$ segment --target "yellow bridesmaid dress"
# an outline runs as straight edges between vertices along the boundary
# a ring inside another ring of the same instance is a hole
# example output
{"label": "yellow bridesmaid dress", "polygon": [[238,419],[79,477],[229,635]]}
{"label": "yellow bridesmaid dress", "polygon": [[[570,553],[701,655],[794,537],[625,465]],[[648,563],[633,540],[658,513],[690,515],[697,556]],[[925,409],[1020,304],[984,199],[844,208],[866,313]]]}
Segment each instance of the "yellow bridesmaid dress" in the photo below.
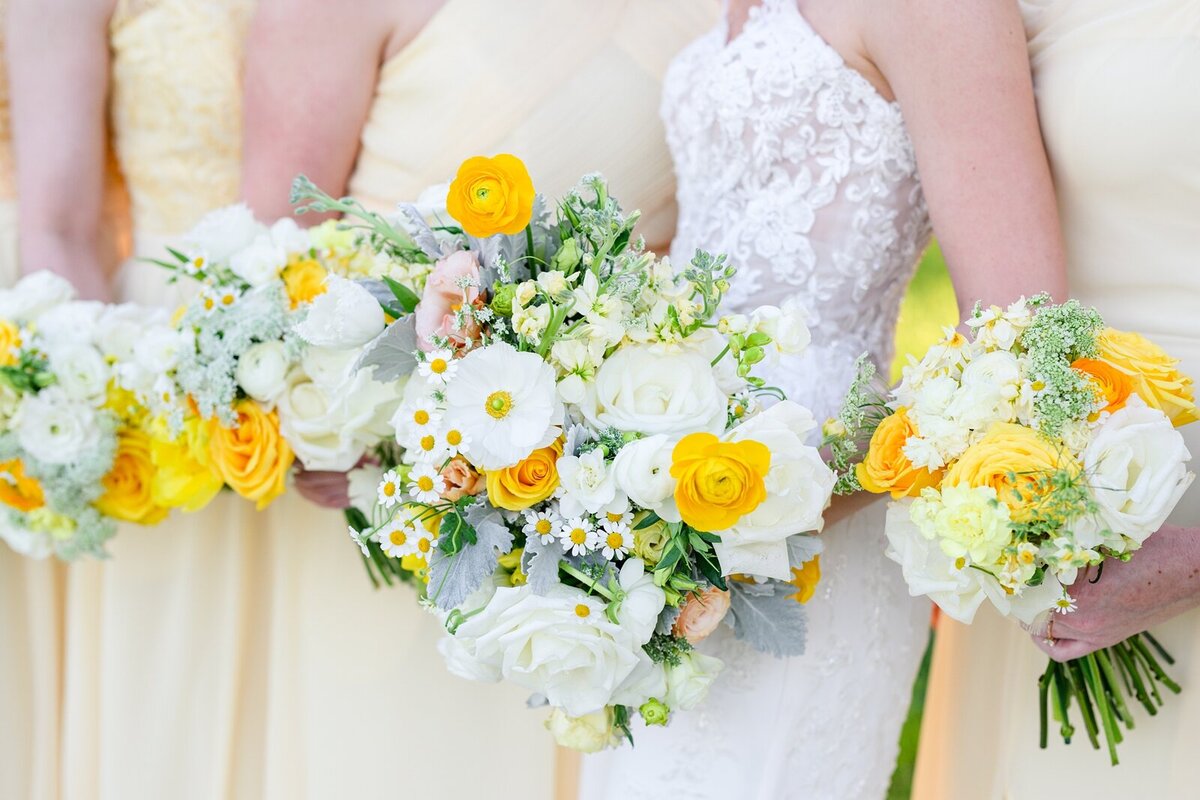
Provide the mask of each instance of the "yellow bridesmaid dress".
{"label": "yellow bridesmaid dress", "polygon": [[[1022,0],[1043,133],[1052,164],[1067,247],[1071,295],[1098,308],[1113,327],[1141,331],[1180,360],[1183,371],[1200,379],[1200,148],[1200,0]],[[913,799],[1001,798],[1012,800],[1058,797],[1174,799],[1196,797],[1200,769],[1195,758],[1200,741],[1200,609],[1156,626],[1152,631],[1178,660],[1171,673],[1185,689],[1153,718],[1136,708],[1137,727],[1119,748],[1121,765],[1110,769],[1105,753],[1093,751],[1082,733],[1068,748],[1050,730],[1050,749],[1039,751],[1036,679],[1045,668],[1045,658],[1016,626],[991,614],[968,627],[945,620],[940,623]],[[1200,491],[1193,486],[1169,521],[1178,526],[1200,527]],[[1181,428],[1193,457],[1193,470],[1200,466],[1200,423]]]}

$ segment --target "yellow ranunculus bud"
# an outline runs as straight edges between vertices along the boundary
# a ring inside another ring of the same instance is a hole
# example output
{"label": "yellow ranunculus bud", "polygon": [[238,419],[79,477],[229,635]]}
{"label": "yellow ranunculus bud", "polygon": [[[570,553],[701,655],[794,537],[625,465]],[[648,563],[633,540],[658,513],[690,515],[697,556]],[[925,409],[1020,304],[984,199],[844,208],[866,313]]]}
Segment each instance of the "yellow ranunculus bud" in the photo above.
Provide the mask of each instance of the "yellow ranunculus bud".
{"label": "yellow ranunculus bud", "polygon": [[1148,406],[1161,410],[1177,427],[1200,419],[1194,399],[1193,379],[1178,370],[1178,360],[1171,357],[1155,344],[1139,334],[1107,328],[1098,337],[1099,354],[1101,359],[1131,378],[1134,390]]}
{"label": "yellow ranunculus bud", "polygon": [[512,511],[524,510],[552,496],[559,484],[556,462],[563,452],[562,440],[558,440],[548,446],[535,451],[512,467],[486,472],[486,483],[489,499],[494,506]]}
{"label": "yellow ranunculus bud", "polygon": [[13,459],[0,463],[0,502],[22,512],[28,512],[43,506],[45,502],[44,494],[40,483],[25,472],[24,465],[20,459]]}
{"label": "yellow ranunculus bud", "polygon": [[1072,368],[1083,374],[1090,380],[1098,395],[1105,404],[1101,411],[1114,412],[1124,407],[1129,397],[1134,391],[1133,381],[1130,376],[1109,362],[1102,360],[1081,358],[1072,363]]}
{"label": "yellow ranunculus bud", "polygon": [[306,257],[292,259],[284,269],[281,274],[290,302],[291,308],[295,309],[302,304],[308,303],[326,292],[325,280],[328,272],[316,259]]}
{"label": "yellow ranunculus bud", "polygon": [[151,442],[149,437],[139,429],[125,428],[118,432],[118,447],[111,470],[102,480],[105,492],[94,504],[102,513],[113,518],[145,525],[152,525],[162,521],[169,511],[155,503],[152,489],[155,470],[151,455]]}
{"label": "yellow ranunculus bud", "polygon": [[744,515],[754,510],[766,497],[765,478],[770,466],[771,454],[766,445],[756,441],[723,442],[711,433],[694,433],[683,438],[674,448],[670,473],[677,481],[674,495],[682,520],[694,528],[704,531],[719,531],[731,527]]}
{"label": "yellow ranunculus bud", "polygon": [[284,492],[287,475],[294,459],[293,450],[280,433],[278,414],[274,411],[266,412],[254,401],[247,399],[238,402],[235,407],[238,416],[236,428],[225,428],[216,418],[209,422],[209,457],[218,475],[239,495],[255,501],[257,510],[263,509]]}
{"label": "yellow ranunculus bud", "polygon": [[815,556],[800,568],[792,567],[793,579],[789,582],[798,589],[788,597],[801,604],[806,604],[814,595],[821,577],[820,560],[819,556]]}
{"label": "yellow ranunculus bud", "polygon": [[18,351],[21,345],[20,331],[17,325],[7,320],[0,320],[0,366],[11,366],[16,364],[18,359]]}
{"label": "yellow ranunculus bud", "polygon": [[910,437],[917,436],[917,430],[908,417],[906,408],[901,407],[882,421],[872,436],[866,457],[856,468],[856,474],[861,485],[867,492],[878,493],[890,492],[893,498],[919,495],[923,488],[936,486],[940,478],[940,473],[931,473],[925,468],[915,469],[902,449]]}
{"label": "yellow ranunculus bud", "polygon": [[997,423],[990,428],[982,439],[967,449],[959,459],[949,467],[943,482],[944,486],[992,487],[995,491],[997,498],[1008,506],[1015,521],[1024,522],[1030,517],[1044,487],[1044,480],[1052,473],[1061,469],[1078,470],[1078,466],[1062,444],[1046,438],[1031,428],[1011,423]]}
{"label": "yellow ranunculus bud", "polygon": [[208,424],[198,417],[192,416],[184,421],[182,431],[176,436],[170,430],[164,418],[160,417],[152,420],[148,428],[151,439],[151,455],[156,468],[153,490],[155,503],[168,508],[179,508],[190,513],[205,507],[220,491],[225,483],[213,468],[208,457]]}
{"label": "yellow ranunculus bud", "polygon": [[447,211],[469,235],[481,238],[500,233],[512,235],[520,232],[530,222],[535,194],[533,184],[525,165],[517,158],[509,154],[501,154],[491,158],[476,156],[463,162],[450,186],[446,204]]}

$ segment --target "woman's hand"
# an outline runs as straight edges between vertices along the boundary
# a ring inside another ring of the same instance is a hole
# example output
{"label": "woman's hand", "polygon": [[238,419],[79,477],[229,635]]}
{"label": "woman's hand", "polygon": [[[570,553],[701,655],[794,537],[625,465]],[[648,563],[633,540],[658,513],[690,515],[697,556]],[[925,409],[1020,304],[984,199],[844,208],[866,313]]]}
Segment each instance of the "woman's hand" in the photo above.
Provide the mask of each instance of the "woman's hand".
{"label": "woman's hand", "polygon": [[[1053,614],[1035,624],[1030,633],[1036,644],[1056,661],[1068,661],[1110,646],[1200,605],[1200,529],[1168,526],[1153,534],[1129,562],[1111,561],[1105,563],[1097,578],[1097,567],[1083,573],[1067,591],[1077,601],[1077,610],[1067,614]],[[1055,644],[1048,644],[1047,626]]]}

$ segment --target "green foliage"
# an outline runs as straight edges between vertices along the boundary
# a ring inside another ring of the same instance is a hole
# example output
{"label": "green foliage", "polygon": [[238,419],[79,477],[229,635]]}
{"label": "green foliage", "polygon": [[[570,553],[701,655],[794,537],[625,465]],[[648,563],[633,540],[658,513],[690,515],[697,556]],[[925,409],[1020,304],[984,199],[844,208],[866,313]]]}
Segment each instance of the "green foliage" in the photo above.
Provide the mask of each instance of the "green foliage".
{"label": "green foliage", "polygon": [[682,657],[692,650],[692,645],[682,638],[677,638],[668,634],[654,633],[648,642],[642,647],[654,663],[677,667],[682,663]]}

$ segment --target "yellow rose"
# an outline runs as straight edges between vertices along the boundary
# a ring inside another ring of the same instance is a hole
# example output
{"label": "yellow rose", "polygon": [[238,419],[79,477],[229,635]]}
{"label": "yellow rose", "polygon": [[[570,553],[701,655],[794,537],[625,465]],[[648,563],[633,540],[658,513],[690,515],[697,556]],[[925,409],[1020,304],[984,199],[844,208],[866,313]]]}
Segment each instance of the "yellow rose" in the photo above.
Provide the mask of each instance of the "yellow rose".
{"label": "yellow rose", "polygon": [[485,475],[489,501],[497,507],[512,511],[524,510],[552,496],[559,484],[556,462],[563,452],[562,440],[558,440],[549,446],[533,451],[528,457],[511,467],[490,471]]}
{"label": "yellow rose", "polygon": [[674,495],[682,520],[694,528],[704,531],[719,531],[731,527],[744,515],[753,511],[766,497],[765,478],[770,466],[771,452],[763,443],[752,440],[724,443],[711,433],[694,433],[683,438],[674,448],[670,473],[677,481]]}
{"label": "yellow rose", "polygon": [[446,204],[448,214],[459,222],[469,235],[482,238],[498,233],[517,234],[530,222],[535,194],[531,178],[524,164],[516,156],[502,154],[491,158],[476,156],[463,162],[450,186]]}
{"label": "yellow rose", "polygon": [[307,257],[292,258],[281,274],[290,302],[291,308],[295,309],[302,304],[308,303],[326,292],[325,279],[328,273],[326,269],[315,259]]}
{"label": "yellow rose", "polygon": [[1171,357],[1155,344],[1139,334],[1107,328],[1098,336],[1099,354],[1101,358],[1131,378],[1134,390],[1150,407],[1162,410],[1177,428],[1200,419],[1194,400],[1193,380],[1178,370],[1178,360]]}
{"label": "yellow rose", "polygon": [[793,579],[789,582],[798,589],[788,597],[801,604],[806,604],[814,595],[821,576],[820,561],[819,556],[815,556],[800,568],[792,567]]}
{"label": "yellow rose", "polygon": [[873,433],[865,460],[856,466],[856,474],[861,485],[867,492],[878,493],[890,492],[892,497],[896,499],[907,496],[918,496],[923,488],[936,486],[941,477],[940,473],[931,473],[925,468],[915,469],[902,450],[909,438],[918,434],[916,427],[910,421],[905,408],[901,407],[883,421]]}
{"label": "yellow rose", "polygon": [[20,330],[17,325],[7,320],[0,320],[0,366],[14,366],[18,360],[18,352],[21,346]]}
{"label": "yellow rose", "polygon": [[118,432],[118,447],[111,470],[102,480],[104,492],[94,504],[105,515],[121,520],[146,525],[153,525],[163,520],[167,515],[167,509],[154,503],[152,488],[155,470],[151,454],[151,440],[144,432],[132,428],[125,428]]}
{"label": "yellow rose", "polygon": [[1089,379],[1101,401],[1105,403],[1100,411],[1114,412],[1124,407],[1134,388],[1133,380],[1129,375],[1107,361],[1081,358],[1071,363],[1071,367]]}
{"label": "yellow rose", "polygon": [[1030,428],[1010,423],[997,423],[992,426],[982,439],[970,447],[947,471],[943,484],[947,486],[991,487],[999,500],[1006,504],[1017,522],[1027,521],[1040,498],[1044,479],[1059,469],[1077,470],[1077,465],[1060,443],[1053,442]]}
{"label": "yellow rose", "polygon": [[22,512],[28,512],[41,507],[46,503],[40,482],[25,472],[23,462],[19,459],[13,459],[0,463],[0,502]]}
{"label": "yellow rose", "polygon": [[148,429],[151,437],[151,456],[156,468],[153,487],[154,502],[160,506],[193,512],[205,507],[220,491],[225,483],[213,468],[208,455],[208,424],[197,416],[190,416],[177,436],[170,431],[164,418],[160,417],[152,420]]}
{"label": "yellow rose", "polygon": [[236,427],[226,428],[216,419],[211,420],[209,426],[209,457],[216,471],[227,485],[240,495],[256,502],[256,509],[261,510],[284,492],[287,475],[294,459],[293,451],[280,433],[278,415],[275,411],[265,412],[256,402],[247,399],[238,402],[235,407],[238,417]]}

